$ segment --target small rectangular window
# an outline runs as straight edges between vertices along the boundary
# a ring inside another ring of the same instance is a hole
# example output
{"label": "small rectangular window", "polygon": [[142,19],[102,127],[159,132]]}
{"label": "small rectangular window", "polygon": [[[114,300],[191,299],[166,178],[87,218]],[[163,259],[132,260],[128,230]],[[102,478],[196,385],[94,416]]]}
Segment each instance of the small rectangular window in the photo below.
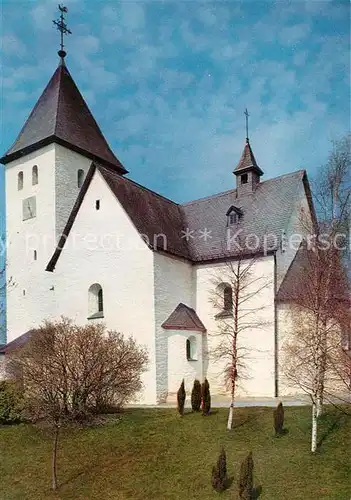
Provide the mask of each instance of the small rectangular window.
{"label": "small rectangular window", "polygon": [[100,210],[100,200],[96,200],[96,210]]}
{"label": "small rectangular window", "polygon": [[34,250],[34,259],[36,262],[37,258],[37,252],[38,251]]}

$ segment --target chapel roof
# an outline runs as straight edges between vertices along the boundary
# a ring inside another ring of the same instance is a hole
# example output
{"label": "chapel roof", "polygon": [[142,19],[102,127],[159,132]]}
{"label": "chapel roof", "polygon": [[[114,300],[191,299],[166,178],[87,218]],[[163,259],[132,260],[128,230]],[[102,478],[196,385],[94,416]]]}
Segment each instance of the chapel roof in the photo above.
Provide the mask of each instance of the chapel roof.
{"label": "chapel roof", "polygon": [[34,330],[29,330],[12,341],[4,345],[0,345],[0,354],[6,354],[17,349],[18,348],[23,347],[30,339],[32,335]]}
{"label": "chapel roof", "polygon": [[37,102],[14,143],[0,161],[5,164],[28,153],[54,142],[80,153],[92,159],[108,165],[122,175],[128,172],[113,153],[65,64],[62,60]]}
{"label": "chapel roof", "polygon": [[206,329],[202,322],[199,318],[195,310],[189,307],[182,303],[179,303],[175,309],[170,315],[164,322],[161,326],[165,329],[176,330],[206,331]]}

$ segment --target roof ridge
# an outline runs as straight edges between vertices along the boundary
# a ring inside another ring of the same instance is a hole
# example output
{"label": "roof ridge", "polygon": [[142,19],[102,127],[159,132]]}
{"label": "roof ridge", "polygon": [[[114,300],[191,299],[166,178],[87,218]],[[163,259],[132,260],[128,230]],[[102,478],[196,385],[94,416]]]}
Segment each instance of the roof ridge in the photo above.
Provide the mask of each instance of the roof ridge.
{"label": "roof ridge", "polygon": [[57,118],[59,113],[60,99],[61,89],[62,71],[63,65],[60,65],[58,69],[59,69],[59,73],[58,90],[57,94],[56,113],[55,118],[54,135],[58,134],[57,133]]}

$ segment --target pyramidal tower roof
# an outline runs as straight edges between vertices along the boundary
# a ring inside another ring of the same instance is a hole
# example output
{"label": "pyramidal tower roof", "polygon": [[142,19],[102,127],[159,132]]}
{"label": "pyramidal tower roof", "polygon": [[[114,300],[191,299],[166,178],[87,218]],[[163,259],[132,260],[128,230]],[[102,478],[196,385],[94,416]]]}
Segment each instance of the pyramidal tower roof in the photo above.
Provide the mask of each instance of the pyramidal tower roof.
{"label": "pyramidal tower roof", "polygon": [[249,142],[249,140],[247,137],[246,143],[239,162],[233,172],[235,174],[239,174],[245,171],[250,170],[255,170],[258,175],[263,175],[263,171],[260,168],[257,163]]}
{"label": "pyramidal tower roof", "polygon": [[62,57],[60,63],[29,116],[15,142],[0,161],[5,164],[11,161],[51,143],[57,143],[92,159],[108,165],[121,174],[127,173],[127,171],[113,153],[75,83]]}

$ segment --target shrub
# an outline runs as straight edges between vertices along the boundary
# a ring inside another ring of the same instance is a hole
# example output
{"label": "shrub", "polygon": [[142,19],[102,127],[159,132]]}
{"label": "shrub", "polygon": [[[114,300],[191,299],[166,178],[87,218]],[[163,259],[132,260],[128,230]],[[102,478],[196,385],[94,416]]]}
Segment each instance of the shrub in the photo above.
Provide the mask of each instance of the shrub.
{"label": "shrub", "polygon": [[276,435],[280,435],[283,433],[284,417],[284,411],[283,404],[280,402],[277,407],[274,411],[273,413],[274,419],[274,426]]}
{"label": "shrub", "polygon": [[252,456],[252,452],[250,452],[241,465],[240,471],[239,488],[239,495],[240,499],[245,500],[251,500],[253,491],[253,468],[254,466]]}
{"label": "shrub", "polygon": [[0,381],[0,424],[12,424],[21,422],[22,402],[22,394],[18,387],[16,383],[9,381]]}
{"label": "shrub", "polygon": [[191,395],[191,403],[192,409],[195,413],[196,412],[200,411],[201,407],[201,384],[199,380],[195,379]]}
{"label": "shrub", "polygon": [[183,379],[179,389],[178,390],[177,395],[177,399],[178,411],[181,416],[185,415],[184,414],[184,407],[185,403],[186,395],[184,384],[184,379]]}
{"label": "shrub", "polygon": [[212,485],[214,489],[218,492],[222,492],[227,488],[228,482],[226,462],[226,454],[224,448],[222,448],[218,458],[217,463],[212,470]]}
{"label": "shrub", "polygon": [[207,417],[210,413],[211,405],[211,401],[210,388],[209,383],[207,379],[206,378],[202,385],[202,405],[203,415]]}

